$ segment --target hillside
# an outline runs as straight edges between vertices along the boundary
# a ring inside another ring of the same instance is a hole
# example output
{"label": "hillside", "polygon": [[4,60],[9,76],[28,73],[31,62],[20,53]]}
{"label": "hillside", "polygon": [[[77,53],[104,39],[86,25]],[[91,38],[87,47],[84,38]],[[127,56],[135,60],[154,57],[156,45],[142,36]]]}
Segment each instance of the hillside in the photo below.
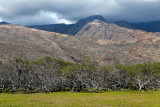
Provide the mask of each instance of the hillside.
{"label": "hillside", "polygon": [[156,32],[156,33],[153,34],[157,36],[160,37],[160,32]]}
{"label": "hillside", "polygon": [[81,37],[90,37],[95,38],[106,39],[116,41],[129,43],[133,43],[148,42],[146,43],[154,42],[160,39],[160,38],[154,35],[155,34],[148,33],[144,31],[128,29],[129,28],[120,27],[114,24],[110,24],[99,20],[94,20],[94,21],[89,23],[82,28],[76,35],[76,36]]}
{"label": "hillside", "polygon": [[[5,61],[12,58],[19,57],[25,57],[31,59],[36,59],[40,57],[49,56],[58,58],[66,61],[75,62],[79,62],[83,60],[84,58],[88,58],[96,61],[103,65],[106,64],[116,63],[127,64],[143,63],[145,61],[160,61],[160,49],[159,51],[160,46],[159,42],[153,42],[157,40],[157,38],[152,40],[154,41],[147,43],[122,43],[113,39],[108,40],[106,39],[93,38],[85,37],[75,37],[63,34],[38,30],[37,29],[33,29],[21,26],[11,25],[0,25],[0,60]],[[118,26],[112,25],[116,27]],[[155,38],[154,35],[153,38]]]}

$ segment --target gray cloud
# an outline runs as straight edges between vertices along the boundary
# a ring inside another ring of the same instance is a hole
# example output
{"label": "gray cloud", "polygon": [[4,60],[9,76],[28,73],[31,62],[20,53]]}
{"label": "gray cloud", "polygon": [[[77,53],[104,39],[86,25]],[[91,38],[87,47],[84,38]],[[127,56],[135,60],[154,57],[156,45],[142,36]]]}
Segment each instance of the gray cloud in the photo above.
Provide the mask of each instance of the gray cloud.
{"label": "gray cloud", "polygon": [[129,0],[0,0],[0,20],[4,20],[9,22],[12,23],[25,25],[40,24],[62,23],[72,23],[82,18],[92,15],[103,15],[108,21],[125,20],[129,21],[130,22],[134,22],[149,21],[160,20],[160,11],[159,13],[160,7],[160,0],[133,0],[135,1]]}

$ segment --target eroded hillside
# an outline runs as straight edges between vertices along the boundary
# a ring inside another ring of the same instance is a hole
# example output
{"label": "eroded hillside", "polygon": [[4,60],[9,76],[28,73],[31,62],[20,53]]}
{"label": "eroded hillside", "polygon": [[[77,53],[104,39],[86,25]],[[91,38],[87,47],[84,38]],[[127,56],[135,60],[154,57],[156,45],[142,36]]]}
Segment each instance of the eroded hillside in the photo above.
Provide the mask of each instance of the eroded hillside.
{"label": "eroded hillside", "polygon": [[95,20],[91,22],[84,26],[76,35],[76,36],[81,37],[90,37],[95,38],[106,39],[116,41],[130,43],[151,43],[156,41],[160,39],[160,38],[154,35],[154,34],[139,30],[134,30],[122,27],[120,27],[114,24],[110,24],[99,20]]}
{"label": "eroded hillside", "polygon": [[[120,40],[114,39],[106,40],[108,39],[103,39],[88,37],[75,37],[63,34],[38,30],[25,27],[21,26],[11,25],[0,25],[0,60],[5,61],[12,58],[19,57],[25,57],[31,59],[36,59],[41,57],[48,56],[55,57],[66,61],[75,62],[79,62],[84,59],[88,58],[96,61],[103,65],[105,64],[116,63],[129,64],[142,63],[145,61],[160,61],[160,43],[157,38],[153,35],[154,36],[150,35],[148,36],[154,39],[150,42],[138,42],[137,43],[137,39],[135,39],[131,40],[131,37],[128,41],[136,41],[136,42],[132,43],[122,42]],[[116,33],[120,35],[124,35],[123,31],[118,31],[123,33]],[[116,39],[116,35],[112,35],[115,37]],[[111,33],[111,28],[109,32]],[[122,38],[123,40],[127,38]],[[127,37],[127,33],[126,36],[124,37]],[[117,38],[121,39],[120,37]],[[119,29],[121,28],[116,28]]]}

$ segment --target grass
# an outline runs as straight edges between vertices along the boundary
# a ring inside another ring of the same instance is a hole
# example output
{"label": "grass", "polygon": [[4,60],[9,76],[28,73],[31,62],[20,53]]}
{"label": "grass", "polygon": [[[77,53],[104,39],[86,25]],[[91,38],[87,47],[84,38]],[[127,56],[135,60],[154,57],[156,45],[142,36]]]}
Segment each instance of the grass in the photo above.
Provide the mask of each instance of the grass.
{"label": "grass", "polygon": [[128,91],[130,92],[114,92],[94,93],[80,93],[62,92],[58,92],[46,94],[45,93],[27,94],[6,94],[4,93],[0,94],[0,107],[51,107],[49,106],[54,107],[160,107],[160,93],[159,91],[151,93],[152,92],[147,93],[145,92],[141,92],[141,93],[133,91]]}

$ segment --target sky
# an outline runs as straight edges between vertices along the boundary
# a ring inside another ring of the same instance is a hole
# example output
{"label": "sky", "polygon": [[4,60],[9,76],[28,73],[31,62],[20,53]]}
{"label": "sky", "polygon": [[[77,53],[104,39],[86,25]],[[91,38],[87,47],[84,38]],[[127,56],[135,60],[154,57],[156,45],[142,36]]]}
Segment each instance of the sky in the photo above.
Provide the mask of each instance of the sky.
{"label": "sky", "polygon": [[69,24],[74,23],[79,20],[86,17],[93,15],[101,15],[105,17],[107,21],[114,21],[125,20],[129,22],[138,22],[155,21],[160,20],[160,0],[0,0],[0,21],[6,21],[13,24],[26,25],[34,25],[51,24],[64,23]]}

